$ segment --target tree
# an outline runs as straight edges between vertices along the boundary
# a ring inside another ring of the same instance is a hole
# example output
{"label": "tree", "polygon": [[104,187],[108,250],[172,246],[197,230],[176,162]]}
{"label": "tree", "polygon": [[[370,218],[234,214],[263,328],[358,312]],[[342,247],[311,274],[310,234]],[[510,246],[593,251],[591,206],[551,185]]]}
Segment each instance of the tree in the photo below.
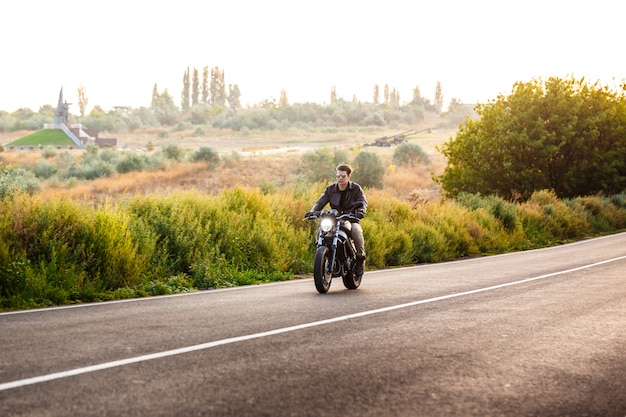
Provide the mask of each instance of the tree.
{"label": "tree", "polygon": [[285,108],[289,106],[289,104],[287,94],[285,90],[283,89],[282,89],[280,94],[279,105],[280,108]]}
{"label": "tree", "polygon": [[169,94],[166,88],[162,94],[157,93],[157,97],[153,99],[153,104],[152,108],[154,112],[161,124],[168,125],[173,125],[176,123],[179,112],[174,103],[173,97]]}
{"label": "tree", "polygon": [[443,145],[442,152],[449,160],[443,175],[437,178],[448,196],[455,196],[462,192],[492,194],[505,198],[528,198],[535,190],[552,190],[560,199],[598,193],[609,194],[617,193],[626,189],[626,103],[624,86],[619,93],[597,84],[590,85],[583,80],[553,78],[546,81],[536,80],[526,83],[517,83],[508,97],[500,96],[487,104],[477,105],[476,110],[480,118],[467,120],[455,137]]}
{"label": "tree", "polygon": [[424,99],[422,98],[419,86],[416,86],[413,90],[413,97],[410,103],[411,105],[416,106],[423,106],[424,104]]}
{"label": "tree", "polygon": [[226,99],[225,87],[224,78],[224,72],[217,67],[213,67],[211,70],[210,93],[210,104],[215,105],[225,105]]}
{"label": "tree", "polygon": [[200,92],[199,87],[200,89],[199,82],[199,76],[198,71],[195,67],[193,71],[192,87],[191,102],[192,106],[199,104],[199,96]]}
{"label": "tree", "polygon": [[336,88],[337,87],[333,86],[331,88],[330,100],[330,104],[332,105],[337,104],[337,97]]}
{"label": "tree", "polygon": [[374,85],[373,103],[374,104],[379,104],[379,95],[380,97],[379,87],[378,85]]}
{"label": "tree", "polygon": [[227,99],[229,107],[235,111],[235,113],[237,109],[241,107],[240,100],[241,93],[237,84],[231,85],[229,83],[229,91]]}
{"label": "tree", "polygon": [[386,85],[385,83],[383,96],[384,98],[384,103],[385,105],[389,105],[390,97],[389,87],[387,83]]}
{"label": "tree", "polygon": [[437,81],[434,98],[433,105],[436,111],[439,113],[442,111],[443,107],[444,96],[443,95],[441,83]]}
{"label": "tree", "polygon": [[202,89],[202,97],[201,99],[203,104],[207,104],[208,103],[209,95],[209,69],[207,65],[203,68]]}
{"label": "tree", "polygon": [[394,87],[391,92],[390,95],[390,105],[393,107],[400,107],[400,98],[399,93],[395,87]]}
{"label": "tree", "polygon": [[184,73],[183,80],[183,88],[181,94],[181,107],[182,111],[188,111],[190,107],[190,70],[188,66]]}
{"label": "tree", "polygon": [[78,102],[79,110],[81,117],[84,116],[86,108],[88,104],[88,99],[86,95],[86,91],[85,88],[82,83],[81,83],[78,88],[77,95],[78,93]]}
{"label": "tree", "polygon": [[156,108],[156,104],[159,97],[159,95],[158,90],[156,82],[153,87],[151,101],[151,108],[154,110]]}

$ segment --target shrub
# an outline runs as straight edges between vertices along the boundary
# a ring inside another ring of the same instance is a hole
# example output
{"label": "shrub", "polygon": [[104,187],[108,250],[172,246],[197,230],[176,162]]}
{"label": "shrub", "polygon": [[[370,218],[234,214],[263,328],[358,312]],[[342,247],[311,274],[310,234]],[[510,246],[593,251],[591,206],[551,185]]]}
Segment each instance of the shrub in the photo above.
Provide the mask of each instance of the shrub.
{"label": "shrub", "polygon": [[179,146],[172,144],[168,144],[170,145],[167,145],[162,148],[162,152],[168,160],[169,159],[170,159],[178,162],[183,160],[184,156],[184,151]]}
{"label": "shrub", "polygon": [[395,164],[402,165],[407,165],[413,167],[419,164],[427,164],[431,161],[428,155],[418,144],[411,144],[406,142],[399,145],[394,151],[392,160]]}
{"label": "shrub", "polygon": [[335,179],[336,168],[339,164],[347,162],[348,156],[344,150],[337,148],[331,150],[327,148],[324,148],[313,151],[307,152],[302,156],[301,163],[301,172],[310,183],[332,183]]}
{"label": "shrub", "polygon": [[355,158],[353,162],[354,173],[352,179],[364,187],[383,188],[383,179],[385,171],[385,168],[382,161],[379,156],[371,152],[364,151],[359,153]]}
{"label": "shrub", "polygon": [[219,154],[211,148],[206,146],[202,146],[193,152],[190,157],[191,161],[196,162],[205,161],[211,169],[216,167],[219,163]]}
{"label": "shrub", "polygon": [[55,164],[50,162],[46,160],[38,160],[33,167],[32,171],[37,178],[47,179],[51,177],[56,173],[57,169]]}
{"label": "shrub", "polygon": [[0,168],[0,200],[21,192],[32,194],[41,189],[41,185],[40,182],[33,172],[23,168]]}
{"label": "shrub", "polygon": [[115,161],[115,170],[119,173],[126,173],[136,171],[141,171],[146,168],[146,160],[141,156],[133,153],[125,152],[120,155]]}

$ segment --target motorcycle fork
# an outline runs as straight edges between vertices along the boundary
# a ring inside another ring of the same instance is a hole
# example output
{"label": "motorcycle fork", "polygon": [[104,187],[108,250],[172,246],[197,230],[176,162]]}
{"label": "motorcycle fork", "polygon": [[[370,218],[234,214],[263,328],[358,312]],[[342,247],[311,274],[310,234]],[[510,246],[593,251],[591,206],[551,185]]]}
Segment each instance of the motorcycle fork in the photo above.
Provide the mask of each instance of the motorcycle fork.
{"label": "motorcycle fork", "polygon": [[331,249],[331,258],[328,267],[331,274],[333,273],[335,262],[337,250],[338,234],[336,232],[333,238]]}

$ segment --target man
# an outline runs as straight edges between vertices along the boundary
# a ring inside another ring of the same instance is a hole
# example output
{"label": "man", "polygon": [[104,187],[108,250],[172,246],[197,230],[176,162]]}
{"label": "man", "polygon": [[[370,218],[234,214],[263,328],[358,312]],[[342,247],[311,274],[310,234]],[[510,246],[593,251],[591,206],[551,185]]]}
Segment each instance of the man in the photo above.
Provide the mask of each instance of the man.
{"label": "man", "polygon": [[[330,204],[331,209],[335,209],[341,213],[350,213],[356,216],[360,220],[365,216],[367,208],[367,200],[363,191],[360,185],[351,181],[350,178],[353,171],[352,166],[345,164],[341,164],[336,169],[336,174],[337,182],[326,187],[325,191],[311,209],[311,212],[320,211],[328,204]],[[352,222],[351,235],[354,241],[357,253],[357,264],[355,270],[355,275],[359,278],[363,275],[364,271],[365,251],[365,245],[362,226],[357,222]]]}

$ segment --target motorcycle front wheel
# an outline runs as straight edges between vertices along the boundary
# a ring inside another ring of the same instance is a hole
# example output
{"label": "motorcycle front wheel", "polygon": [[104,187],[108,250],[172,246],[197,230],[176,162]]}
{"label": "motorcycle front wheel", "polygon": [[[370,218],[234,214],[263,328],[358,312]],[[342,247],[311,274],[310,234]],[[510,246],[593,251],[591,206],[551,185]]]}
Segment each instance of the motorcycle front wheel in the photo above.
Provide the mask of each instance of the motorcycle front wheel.
{"label": "motorcycle front wheel", "polygon": [[320,293],[326,293],[330,287],[332,278],[332,274],[330,262],[331,262],[330,250],[325,246],[321,246],[317,248],[314,264],[314,280],[316,289]]}
{"label": "motorcycle front wheel", "polygon": [[362,277],[362,276],[357,278],[356,273],[355,275],[353,270],[349,270],[342,276],[344,285],[347,289],[357,289],[360,285]]}

